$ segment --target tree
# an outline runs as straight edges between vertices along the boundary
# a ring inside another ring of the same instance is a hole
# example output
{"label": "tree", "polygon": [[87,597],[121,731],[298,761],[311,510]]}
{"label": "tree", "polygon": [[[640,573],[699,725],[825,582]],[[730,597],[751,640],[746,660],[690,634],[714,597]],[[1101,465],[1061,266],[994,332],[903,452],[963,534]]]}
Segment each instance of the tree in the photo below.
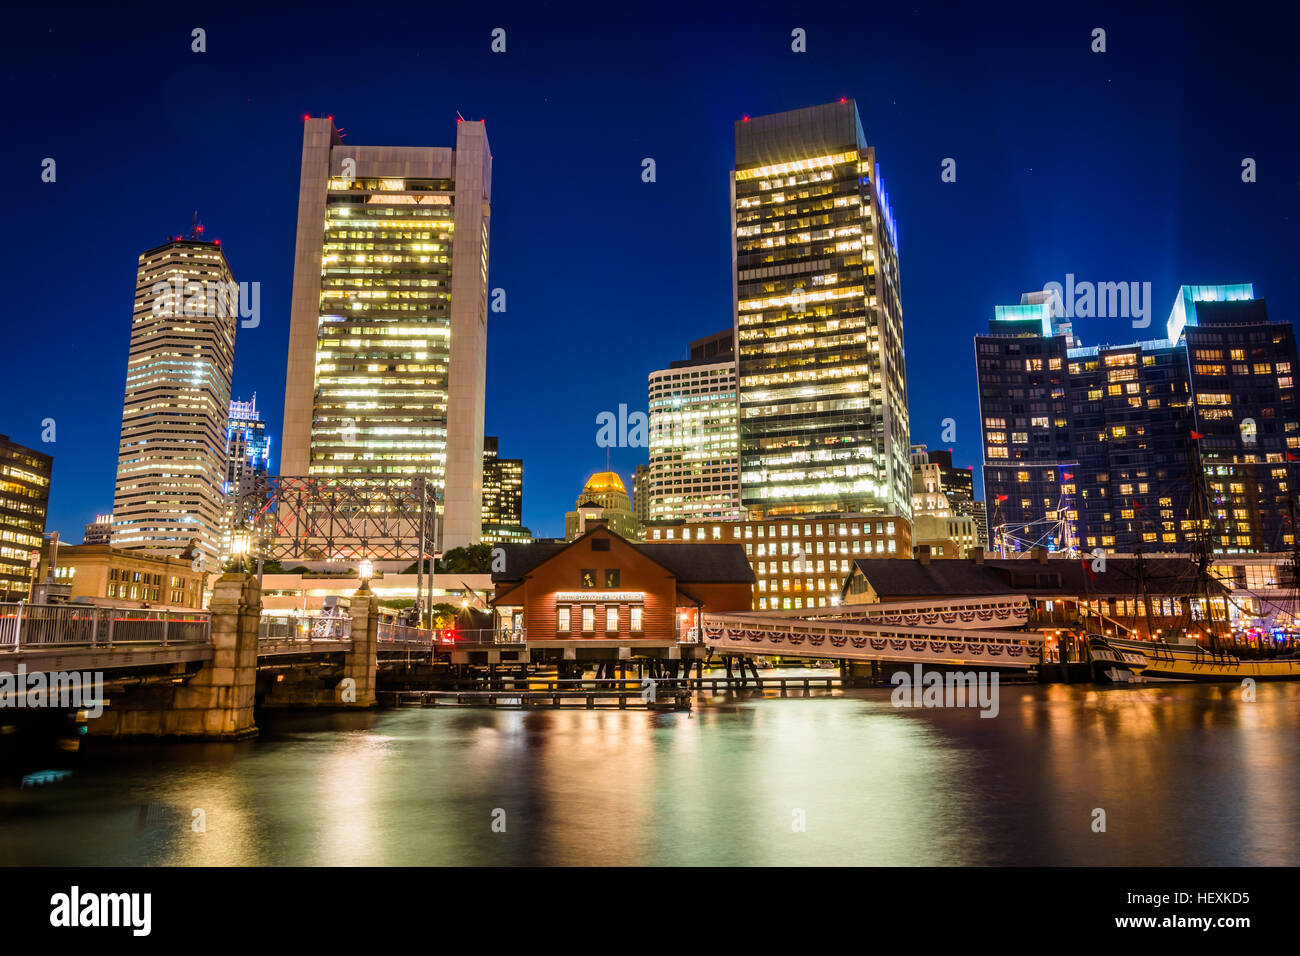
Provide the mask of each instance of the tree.
{"label": "tree", "polygon": [[435,562],[435,573],[487,574],[491,572],[492,554],[492,544],[479,544],[451,549]]}

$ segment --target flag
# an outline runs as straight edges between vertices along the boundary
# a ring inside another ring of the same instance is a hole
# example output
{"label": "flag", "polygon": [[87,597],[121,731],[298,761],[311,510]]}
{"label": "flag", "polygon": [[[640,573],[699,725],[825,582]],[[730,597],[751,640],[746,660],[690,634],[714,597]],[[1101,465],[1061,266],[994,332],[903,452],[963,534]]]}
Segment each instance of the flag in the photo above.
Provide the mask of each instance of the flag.
{"label": "flag", "polygon": [[1286,452],[1285,455],[1287,461],[1300,461],[1298,457],[1289,452]]}
{"label": "flag", "polygon": [[1191,430],[1190,435],[1193,440],[1199,440],[1205,437],[1203,434],[1194,430]]}
{"label": "flag", "polygon": [[1001,494],[996,497],[997,504],[1009,499],[1007,498],[1010,497],[1006,494]]}
{"label": "flag", "polygon": [[1073,474],[1068,472],[1063,474],[1062,479],[1064,481],[1069,481],[1075,478]]}

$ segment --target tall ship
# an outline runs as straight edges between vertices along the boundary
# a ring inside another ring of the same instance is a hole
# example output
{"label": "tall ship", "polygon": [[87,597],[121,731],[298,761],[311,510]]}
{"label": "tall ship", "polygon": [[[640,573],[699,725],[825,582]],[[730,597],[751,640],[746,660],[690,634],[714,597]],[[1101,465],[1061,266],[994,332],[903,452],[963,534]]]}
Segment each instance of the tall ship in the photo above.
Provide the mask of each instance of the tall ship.
{"label": "tall ship", "polygon": [[[1090,635],[1089,644],[1094,666],[1094,676],[1103,682],[1123,683],[1156,680],[1215,682],[1238,682],[1247,678],[1258,680],[1300,680],[1300,655],[1296,654],[1294,632],[1287,642],[1287,650],[1279,653],[1275,647],[1264,648],[1261,642],[1251,649],[1256,656],[1243,656],[1244,649],[1232,639],[1231,608],[1235,606],[1231,591],[1213,594],[1220,586],[1210,575],[1210,517],[1203,471],[1198,455],[1193,457],[1192,519],[1199,528],[1197,562],[1197,598],[1201,612],[1192,636],[1176,640],[1127,638],[1115,636]],[[1292,602],[1286,616],[1293,629],[1300,609],[1300,536],[1293,533],[1291,553],[1287,566]],[[1148,607],[1148,634],[1151,634],[1149,607],[1150,600],[1143,571],[1142,555],[1139,551],[1137,588]],[[1289,481],[1291,528],[1296,528],[1295,488]]]}

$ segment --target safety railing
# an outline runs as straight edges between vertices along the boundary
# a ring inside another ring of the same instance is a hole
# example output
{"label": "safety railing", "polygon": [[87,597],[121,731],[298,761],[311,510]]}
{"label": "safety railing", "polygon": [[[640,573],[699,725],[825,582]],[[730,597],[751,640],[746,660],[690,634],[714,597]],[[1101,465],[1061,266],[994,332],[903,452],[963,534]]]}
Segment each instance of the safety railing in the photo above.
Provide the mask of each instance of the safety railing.
{"label": "safety railing", "polygon": [[339,615],[296,616],[292,615],[263,615],[259,622],[259,637],[260,641],[279,642],[347,641],[351,639],[351,617]]}
{"label": "safety railing", "polygon": [[45,605],[22,603],[0,603],[0,651],[19,651],[146,646],[204,645],[211,642],[211,620],[209,612],[198,610],[148,609],[69,604]]}

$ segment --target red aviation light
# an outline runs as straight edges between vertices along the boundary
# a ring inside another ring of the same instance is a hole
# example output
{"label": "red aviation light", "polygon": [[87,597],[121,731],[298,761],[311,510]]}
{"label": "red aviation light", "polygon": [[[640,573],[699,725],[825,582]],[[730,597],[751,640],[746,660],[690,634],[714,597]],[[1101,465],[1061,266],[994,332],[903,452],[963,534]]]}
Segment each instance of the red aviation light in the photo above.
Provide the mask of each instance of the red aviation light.
{"label": "red aviation light", "polygon": [[743,122],[748,122],[751,120],[750,119],[749,115],[744,115],[742,119]]}
{"label": "red aviation light", "polygon": [[304,122],[309,120],[311,118],[309,114],[305,113],[304,112],[303,117]]}

